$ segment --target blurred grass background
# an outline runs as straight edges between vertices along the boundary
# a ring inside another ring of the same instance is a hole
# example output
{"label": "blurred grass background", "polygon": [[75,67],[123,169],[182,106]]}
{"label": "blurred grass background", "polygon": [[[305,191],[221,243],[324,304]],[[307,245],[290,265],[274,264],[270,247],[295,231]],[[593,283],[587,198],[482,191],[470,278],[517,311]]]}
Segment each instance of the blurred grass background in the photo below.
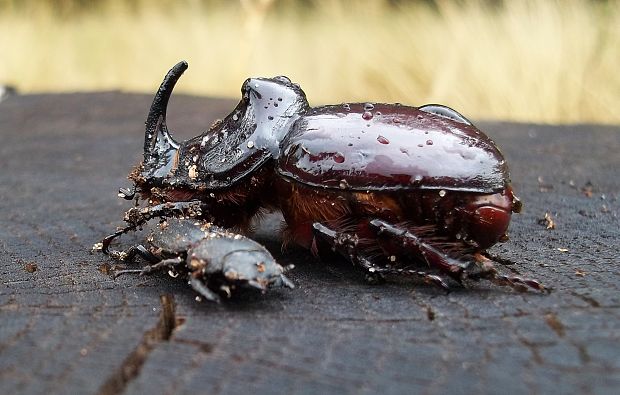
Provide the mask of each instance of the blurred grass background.
{"label": "blurred grass background", "polygon": [[233,0],[227,1],[205,0],[0,0],[0,84],[13,84],[21,93],[108,90],[113,89],[153,93],[167,70],[180,59],[189,60],[190,68],[178,85],[178,92],[237,98],[245,77],[284,75],[301,84],[312,105],[365,100],[406,103],[416,105],[432,102],[447,104],[471,118],[560,123],[620,123],[620,1],[572,0],[488,0],[484,1],[408,0]]}

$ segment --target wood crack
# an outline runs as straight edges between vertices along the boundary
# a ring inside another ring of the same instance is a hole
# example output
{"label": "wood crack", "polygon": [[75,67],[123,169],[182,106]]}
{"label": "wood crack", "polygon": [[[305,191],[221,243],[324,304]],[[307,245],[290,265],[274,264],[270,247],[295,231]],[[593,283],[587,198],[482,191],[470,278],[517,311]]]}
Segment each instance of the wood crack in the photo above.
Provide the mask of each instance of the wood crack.
{"label": "wood crack", "polygon": [[119,368],[109,376],[98,391],[98,395],[114,395],[123,393],[131,381],[138,377],[142,368],[148,357],[158,344],[162,342],[169,341],[176,326],[177,322],[175,315],[175,303],[172,295],[168,294],[160,295],[161,309],[159,318],[155,327],[145,332],[140,342],[137,346],[125,359]]}

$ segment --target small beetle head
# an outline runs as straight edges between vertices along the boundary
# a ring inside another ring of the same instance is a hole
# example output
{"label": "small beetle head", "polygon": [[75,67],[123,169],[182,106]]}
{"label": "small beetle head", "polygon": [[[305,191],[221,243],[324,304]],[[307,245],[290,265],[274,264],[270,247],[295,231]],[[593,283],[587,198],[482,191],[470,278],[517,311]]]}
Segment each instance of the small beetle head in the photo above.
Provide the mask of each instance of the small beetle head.
{"label": "small beetle head", "polygon": [[255,248],[253,249],[240,249],[232,251],[225,256],[223,261],[222,271],[227,282],[231,285],[235,284],[255,288],[263,292],[270,287],[278,287],[285,286],[290,288],[294,287],[292,283],[283,273],[290,268],[284,268],[278,264],[268,251],[263,248]]}

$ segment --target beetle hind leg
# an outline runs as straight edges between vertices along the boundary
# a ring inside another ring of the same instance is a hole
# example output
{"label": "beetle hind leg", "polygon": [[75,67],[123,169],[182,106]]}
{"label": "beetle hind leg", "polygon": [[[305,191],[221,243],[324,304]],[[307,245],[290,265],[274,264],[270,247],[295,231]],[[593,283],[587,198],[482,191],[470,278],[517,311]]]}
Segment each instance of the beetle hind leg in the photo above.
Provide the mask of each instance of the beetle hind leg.
{"label": "beetle hind leg", "polygon": [[492,264],[492,260],[480,254],[475,254],[472,260],[465,261],[450,257],[442,248],[432,245],[406,228],[393,225],[378,219],[369,222],[371,228],[375,230],[378,237],[387,237],[389,241],[395,241],[400,244],[400,248],[411,252],[415,255],[420,257],[430,266],[438,269],[460,283],[465,279],[477,280],[485,279],[497,285],[508,286],[520,291],[528,288],[543,292],[547,291],[546,287],[536,280],[515,276],[501,275]]}
{"label": "beetle hind leg", "polygon": [[497,285],[504,286],[509,286],[518,291],[523,291],[529,288],[541,292],[546,293],[550,292],[550,288],[545,287],[542,283],[537,280],[523,277],[516,275],[510,276],[499,273],[493,264],[493,262],[497,262],[503,265],[503,262],[498,262],[495,257],[485,253],[481,254],[477,254],[476,258],[482,267],[479,273],[468,276],[474,280],[485,279]]}

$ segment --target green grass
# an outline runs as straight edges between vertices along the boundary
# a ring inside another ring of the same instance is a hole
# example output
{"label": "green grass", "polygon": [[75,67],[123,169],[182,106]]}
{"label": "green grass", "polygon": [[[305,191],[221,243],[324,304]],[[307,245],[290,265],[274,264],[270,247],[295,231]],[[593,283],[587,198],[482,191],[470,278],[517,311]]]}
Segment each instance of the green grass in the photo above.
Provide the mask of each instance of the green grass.
{"label": "green grass", "polygon": [[181,59],[189,60],[190,68],[177,87],[182,92],[204,95],[238,97],[241,84],[249,76],[286,75],[303,86],[312,104],[365,100],[406,103],[416,105],[432,102],[447,104],[471,118],[563,123],[585,122],[620,123],[620,1],[550,0],[478,1],[402,2],[395,6],[386,1],[285,1],[258,0],[232,1],[108,0],[91,9],[79,0],[18,1],[0,0],[0,83],[11,83],[23,92],[85,91],[115,89],[153,93],[168,68]]}

